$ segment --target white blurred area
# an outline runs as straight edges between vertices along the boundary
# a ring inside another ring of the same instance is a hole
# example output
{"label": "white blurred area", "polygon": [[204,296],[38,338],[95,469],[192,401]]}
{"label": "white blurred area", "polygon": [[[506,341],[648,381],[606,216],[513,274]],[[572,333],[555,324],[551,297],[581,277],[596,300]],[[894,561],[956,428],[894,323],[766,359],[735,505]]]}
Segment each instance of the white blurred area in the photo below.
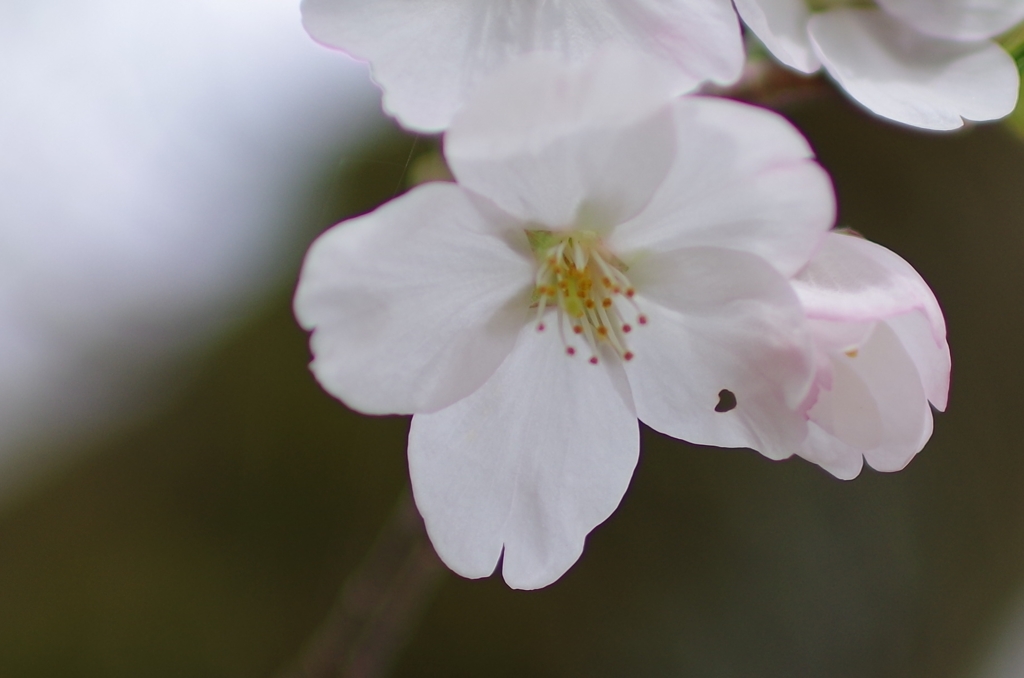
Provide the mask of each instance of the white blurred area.
{"label": "white blurred area", "polygon": [[295,256],[294,223],[314,173],[338,162],[339,152],[380,123],[379,98],[363,67],[317,45],[301,30],[298,0],[4,0],[0,5],[0,501],[63,456],[40,449],[73,449],[101,425],[137,413],[161,391],[146,379],[243,316],[271,283],[280,282],[283,261]]}

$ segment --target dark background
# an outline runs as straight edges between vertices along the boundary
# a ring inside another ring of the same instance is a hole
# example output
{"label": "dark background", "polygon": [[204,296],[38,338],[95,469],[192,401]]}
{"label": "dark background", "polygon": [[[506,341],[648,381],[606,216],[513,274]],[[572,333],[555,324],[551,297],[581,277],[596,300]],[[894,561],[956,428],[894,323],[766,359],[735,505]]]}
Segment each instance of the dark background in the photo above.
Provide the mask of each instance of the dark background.
{"label": "dark background", "polygon": [[[954,363],[950,411],[937,416],[934,438],[906,470],[896,474],[865,473],[846,483],[801,460],[773,463],[750,451],[697,448],[644,430],[640,467],[619,510],[591,535],[581,561],[555,585],[537,592],[512,592],[497,578],[471,582],[447,573],[395,666],[397,677],[648,676],[799,678],[973,677],[1024,584],[1024,457],[1021,439],[1024,369],[1024,145],[1001,126],[976,127],[951,136],[908,131],[870,119],[833,94],[785,111],[808,135],[838,187],[840,222],[899,252],[929,280],[946,312]],[[300,260],[295,256],[291,275],[252,318],[181,369],[189,376],[165,408],[142,423],[110,433],[0,514],[0,677],[194,678],[272,676],[290,662],[327,612],[347,574],[356,567],[408,482],[404,454],[407,419],[356,416],[321,391],[307,370],[306,338],[290,315],[290,294]],[[293,227],[310,241],[321,229],[390,198],[407,181],[406,159],[426,157],[437,145],[392,131],[367,142],[360,155],[324,171]]]}

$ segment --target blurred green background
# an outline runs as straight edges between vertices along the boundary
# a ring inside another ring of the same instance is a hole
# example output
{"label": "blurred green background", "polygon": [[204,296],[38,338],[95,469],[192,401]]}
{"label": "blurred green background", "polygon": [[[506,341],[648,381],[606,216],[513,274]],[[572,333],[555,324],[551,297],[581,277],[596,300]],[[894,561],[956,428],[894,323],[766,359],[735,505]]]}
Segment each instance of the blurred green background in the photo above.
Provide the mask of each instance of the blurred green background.
{"label": "blurred green background", "polygon": [[[802,461],[771,462],[750,451],[695,448],[645,430],[640,465],[620,509],[590,536],[583,558],[563,579],[543,591],[509,591],[499,578],[471,582],[447,573],[394,667],[398,677],[690,676],[704,678],[946,678],[976,676],[1024,584],[1024,447],[1021,442],[1024,371],[1024,145],[1001,126],[984,126],[945,136],[903,130],[875,121],[833,96],[786,111],[809,137],[838,186],[842,225],[852,227],[908,258],[932,285],[946,311],[954,362],[951,403],[924,452],[901,474],[865,473],[845,483]],[[253,317],[181,369],[187,376],[166,406],[143,422],[100,436],[70,464],[9,503],[0,516],[0,677],[193,678],[273,676],[291,662],[327,613],[346,575],[356,567],[408,482],[404,454],[407,418],[363,418],[322,393],[308,371],[306,338],[290,314],[290,294],[300,261],[295,255],[290,276]],[[307,242],[327,226],[390,199],[407,181],[406,160],[427,157],[437,144],[392,130],[367,141],[361,152],[322,172],[293,228]]]}

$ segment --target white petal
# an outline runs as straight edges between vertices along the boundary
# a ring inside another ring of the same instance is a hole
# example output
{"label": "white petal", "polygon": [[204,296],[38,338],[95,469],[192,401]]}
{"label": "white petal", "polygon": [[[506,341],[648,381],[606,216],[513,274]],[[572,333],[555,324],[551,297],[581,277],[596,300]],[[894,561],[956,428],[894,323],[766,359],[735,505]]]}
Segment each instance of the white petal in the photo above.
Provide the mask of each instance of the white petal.
{"label": "white petal", "polygon": [[829,353],[844,353],[852,350],[856,350],[867,341],[875,329],[876,321],[840,322],[813,319],[809,319],[808,324],[816,346],[820,349]]}
{"label": "white petal", "polygon": [[805,0],[733,0],[736,8],[744,22],[756,35],[779,61],[788,66],[804,73],[812,73],[820,69],[820,63],[811,46],[807,31],[807,24],[810,14]]}
{"label": "white petal", "polygon": [[[808,413],[809,417],[821,430],[853,450],[859,456],[865,451],[878,446],[882,443],[882,415],[871,391],[849,363],[855,360],[859,364],[865,361],[850,357],[852,351],[849,355],[842,353],[832,354],[833,379],[830,388],[819,393],[815,404]],[[859,357],[859,351],[865,350],[863,346],[857,349]]]}
{"label": "white petal", "polygon": [[993,37],[1009,29],[1024,20],[1024,1],[1020,0],[879,0],[879,5],[888,12],[919,31],[935,37],[958,40],[981,40]]}
{"label": "white petal", "polygon": [[616,509],[629,483],[638,458],[639,432],[628,386],[619,363],[613,359],[595,367],[580,357],[568,357],[556,331],[538,332],[531,327],[524,330],[513,352],[490,380],[473,395],[438,413],[414,416],[409,439],[409,462],[414,495],[435,549],[449,567],[465,577],[478,578],[491,574],[503,552],[503,577],[512,588],[533,589],[553,583],[581,556],[586,535]]}
{"label": "white petal", "polygon": [[910,264],[887,248],[859,237],[832,231],[812,260],[791,282],[810,318],[846,322],[872,321],[890,318],[915,310],[922,312],[929,321],[934,345],[944,346],[946,342],[946,329],[942,311],[930,287]]}
{"label": "white petal", "polygon": [[831,391],[823,391],[809,414],[814,426],[800,454],[842,477],[851,477],[848,472],[859,465],[859,457],[864,456],[872,467],[881,471],[901,470],[922,448],[932,433],[932,416],[916,367],[896,335],[886,323],[879,323],[871,337],[853,357],[842,354],[834,355],[835,377]]}
{"label": "white petal", "polygon": [[917,368],[928,399],[935,408],[942,412],[946,409],[950,384],[951,363],[950,350],[946,341],[936,342],[928,319],[923,312],[913,312],[891,318],[887,322],[898,338]]}
{"label": "white petal", "polygon": [[750,252],[766,259],[787,277],[801,269],[835,220],[836,200],[828,175],[812,158],[812,151],[803,136],[789,123],[773,113],[741,103],[716,98],[690,97],[679,100],[675,106],[677,142],[676,163],[646,209],[631,221],[615,228],[608,241],[609,246],[624,259],[647,250],[665,251],[686,247],[719,247]]}
{"label": "white petal", "polygon": [[453,184],[433,183],[419,187],[369,214],[337,225],[315,241],[307,255],[293,306],[304,328],[312,330],[313,372],[324,388],[354,409],[373,414],[425,412],[443,408],[473,392],[486,381],[510,351],[520,328],[527,322],[533,267],[528,255],[515,250],[506,239],[518,237],[526,249],[525,235],[510,218]]}
{"label": "white petal", "polygon": [[751,252],[771,262],[783,275],[792,275],[804,265],[834,221],[835,197],[828,174],[814,161],[812,151],[800,133],[780,116],[756,107],[720,99],[693,97],[680,100],[675,105],[677,144],[674,166],[647,208],[633,220],[614,229],[608,243],[620,256],[635,250],[664,250],[698,246],[721,247]]}
{"label": "white petal", "polygon": [[851,480],[859,475],[863,467],[864,458],[862,453],[850,447],[840,440],[826,432],[812,420],[808,424],[808,435],[800,456],[820,466],[837,478],[844,480]]}
{"label": "white petal", "polygon": [[744,57],[738,21],[730,3],[725,0],[588,0],[584,2],[541,0],[303,0],[303,24],[316,40],[371,62],[373,76],[385,91],[385,108],[409,127],[425,131],[441,131],[449,125],[452,117],[479,83],[517,56],[536,51],[555,51],[572,61],[581,63],[609,41],[626,45],[659,60],[674,71],[676,91],[686,91],[709,79],[726,85],[739,77]]}
{"label": "white petal", "polygon": [[809,32],[818,56],[832,77],[858,102],[876,114],[908,125],[935,130],[947,130],[962,127],[963,119],[981,121],[1002,118],[1015,108],[1020,78],[1014,60],[996,44],[989,42],[960,43],[933,38],[919,33],[878,10],[841,9],[815,15],[810,19]]}
{"label": "white petal", "polygon": [[534,54],[519,61],[486,83],[456,118],[445,139],[445,155],[459,183],[491,199],[507,211],[525,220],[555,228],[568,226],[578,219],[582,207],[600,218],[593,226],[606,228],[639,213],[662,182],[674,156],[674,131],[668,104],[673,95],[658,72],[630,54],[608,49],[583,66],[570,67],[554,54]]}
{"label": "white petal", "polygon": [[[800,408],[811,387],[815,365],[812,349],[803,324],[803,314],[789,284],[766,262],[748,253],[708,248],[695,248],[667,254],[653,254],[630,270],[641,309],[650,319],[628,336],[635,357],[626,366],[640,419],[656,430],[694,443],[730,447],[751,447],[772,458],[785,458],[797,451],[806,433],[806,422]],[[738,405],[729,412],[716,411],[722,389],[732,392]]]}
{"label": "white petal", "polygon": [[841,360],[833,362],[830,357],[831,383],[817,393],[815,405],[809,410],[808,435],[799,452],[800,456],[819,465],[840,479],[852,479],[860,473],[863,465],[864,452],[881,444],[883,429],[881,414],[869,388],[854,370]]}

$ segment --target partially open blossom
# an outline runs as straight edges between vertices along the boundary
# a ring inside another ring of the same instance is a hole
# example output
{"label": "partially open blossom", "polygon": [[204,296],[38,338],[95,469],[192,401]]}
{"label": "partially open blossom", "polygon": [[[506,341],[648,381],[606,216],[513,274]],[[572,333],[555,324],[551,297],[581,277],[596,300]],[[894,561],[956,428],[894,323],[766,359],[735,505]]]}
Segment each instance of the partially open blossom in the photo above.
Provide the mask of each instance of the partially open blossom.
{"label": "partially open blossom", "polygon": [[950,373],[950,358],[943,315],[929,286],[907,262],[886,248],[851,235],[832,233],[807,267],[796,276],[793,285],[806,309],[819,358],[819,388],[816,401],[809,412],[809,434],[799,453],[842,479],[858,476],[864,459],[877,471],[901,470],[929,439],[932,431],[931,405],[941,411],[946,407]]}
{"label": "partially open blossom", "polygon": [[801,409],[815,381],[815,362],[801,306],[787,279],[803,268],[833,222],[833,187],[803,138],[783,119],[767,111],[724,100],[691,98],[674,101],[641,70],[618,58],[569,69],[558,58],[534,54],[490,82],[456,119],[445,140],[445,153],[457,183],[426,183],[364,216],[339,224],[316,241],[307,256],[295,300],[296,315],[312,333],[313,371],[323,387],[353,408],[370,414],[413,413],[408,452],[414,496],[438,554],[453,570],[467,577],[487,577],[503,556],[503,576],[513,588],[543,587],[560,577],[580,555],[586,534],[614,511],[628,484],[639,455],[638,417],[659,432],[703,444],[755,448],[774,459],[792,455],[807,435]]}
{"label": "partially open blossom", "polygon": [[1024,20],[1024,0],[878,0],[878,7],[842,0],[735,0],[742,19],[779,61],[805,74],[817,71],[822,65],[853,99],[878,115],[913,126],[936,130],[961,128],[964,120],[984,121],[1004,117],[1015,108],[1020,80],[1014,60],[992,38]]}
{"label": "partially open blossom", "polygon": [[686,92],[705,80],[727,85],[739,77],[744,59],[739,23],[730,0],[462,0],[302,0],[303,25],[316,40],[370,63],[372,76],[384,91],[384,108],[408,128],[432,133],[447,128],[455,112],[484,78],[522,54],[551,50],[579,63],[611,43],[646,54],[672,74],[675,92]]}

